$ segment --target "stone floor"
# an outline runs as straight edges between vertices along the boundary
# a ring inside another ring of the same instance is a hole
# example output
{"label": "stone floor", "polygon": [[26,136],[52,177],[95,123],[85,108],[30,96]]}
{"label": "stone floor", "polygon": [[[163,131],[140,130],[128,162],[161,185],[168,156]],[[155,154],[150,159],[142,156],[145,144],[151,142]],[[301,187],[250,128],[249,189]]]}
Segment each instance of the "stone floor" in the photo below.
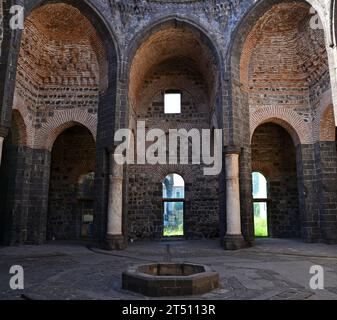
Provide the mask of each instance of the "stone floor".
{"label": "stone floor", "polygon": [[[97,299],[101,300],[120,299],[149,299],[140,295],[127,292],[121,289],[121,274],[129,265],[143,263],[168,261],[167,244],[170,244],[170,259],[175,262],[187,262],[207,264],[219,272],[221,280],[221,288],[211,293],[196,297],[183,297],[187,299],[226,299],[230,300],[245,299],[265,300],[280,299],[313,300],[322,299],[337,300],[337,246],[330,246],[322,244],[306,244],[295,240],[259,239],[254,248],[233,252],[223,251],[217,241],[151,242],[134,243],[124,252],[106,252],[82,243],[53,243],[42,246],[30,246],[6,248],[0,248],[0,299],[19,299],[23,297],[31,299],[52,300],[78,300]],[[12,291],[9,287],[9,270],[12,265],[21,265],[25,272],[25,289],[21,291]],[[325,271],[325,290],[311,290],[309,286],[311,277],[310,268],[314,265],[321,265]]]}

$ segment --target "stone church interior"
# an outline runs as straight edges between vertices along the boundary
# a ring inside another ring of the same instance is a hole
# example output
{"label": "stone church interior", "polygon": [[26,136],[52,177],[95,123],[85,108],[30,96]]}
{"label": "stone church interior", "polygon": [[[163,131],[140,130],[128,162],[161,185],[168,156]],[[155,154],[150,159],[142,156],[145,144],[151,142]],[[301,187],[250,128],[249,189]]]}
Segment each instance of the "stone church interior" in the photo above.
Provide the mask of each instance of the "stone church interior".
{"label": "stone church interior", "polygon": [[[337,298],[336,258],[337,228],[337,0],[331,0],[144,0],[26,0],[20,6],[9,0],[0,3],[0,269],[15,256],[33,269],[37,266],[28,257],[43,257],[49,261],[41,269],[41,275],[61,272],[72,265],[75,271],[80,263],[87,276],[85,286],[80,277],[71,289],[53,279],[51,285],[30,287],[29,296],[39,300],[41,291],[49,298],[68,299],[68,289],[74,290],[73,297],[85,299],[130,299],[130,292],[148,297],[171,296],[196,296],[208,299],[310,299]],[[323,265],[330,278],[325,291],[313,293],[301,281],[311,258]],[[114,289],[103,291],[95,287],[97,282],[109,283],[107,270],[115,275]],[[211,158],[222,166],[217,174],[206,174]],[[0,298],[12,299],[15,293],[1,289],[2,277],[0,273]],[[175,151],[170,150],[173,132],[179,132]],[[30,272],[31,283],[42,281],[38,273]],[[174,280],[172,287],[161,282],[164,276]],[[122,142],[116,138],[120,132],[129,132]],[[151,163],[148,159],[149,149],[158,161]],[[133,162],[121,161],[126,155],[133,155]],[[197,157],[209,147],[207,157]],[[120,141],[126,145],[125,151],[120,151]],[[147,137],[141,146],[142,135]],[[146,264],[134,266],[142,260]],[[96,272],[102,266],[99,277]]]}
{"label": "stone church interior", "polygon": [[[335,120],[336,70],[333,63],[336,59],[335,31],[325,28],[332,20],[324,21],[323,27],[314,27],[311,1],[259,1],[255,5],[238,0],[222,7],[222,15],[208,9],[204,1],[179,1],[181,16],[172,17],[168,12],[175,6],[169,1],[150,1],[139,8],[135,3],[123,7],[119,1],[110,1],[109,9],[93,10],[96,1],[25,1],[24,29],[8,30],[8,4],[5,0],[2,5],[3,34],[1,40],[1,97],[2,101],[0,134],[2,151],[0,175],[1,205],[0,241],[4,245],[40,244],[58,240],[91,240],[113,249],[124,249],[130,241],[152,240],[157,241],[172,237],[183,239],[221,239],[221,244],[229,250],[253,246],[256,237],[296,238],[306,242],[322,242],[332,244],[337,243],[337,157]],[[134,164],[121,167],[118,176],[114,176],[113,152],[115,148],[114,133],[124,127],[136,133],[138,121],[145,121],[147,131],[157,127],[167,132],[171,129],[223,130],[222,152],[225,165],[218,176],[204,176],[202,170],[205,164],[192,165],[176,164]],[[179,99],[179,108],[173,112],[165,112],[165,99],[171,96]],[[237,190],[230,190],[231,170],[237,166]],[[189,7],[199,14],[199,20],[188,16]]]}

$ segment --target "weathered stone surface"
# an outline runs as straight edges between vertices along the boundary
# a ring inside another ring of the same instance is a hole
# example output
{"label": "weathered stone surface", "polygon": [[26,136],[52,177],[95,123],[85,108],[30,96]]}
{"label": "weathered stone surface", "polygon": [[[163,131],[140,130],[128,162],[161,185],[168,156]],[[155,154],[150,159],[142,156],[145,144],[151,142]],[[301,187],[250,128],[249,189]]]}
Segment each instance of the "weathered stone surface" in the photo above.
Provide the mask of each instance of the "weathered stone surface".
{"label": "weathered stone surface", "polygon": [[136,292],[150,297],[189,296],[205,294],[219,288],[219,274],[213,271],[210,267],[201,265],[191,264],[166,264],[147,265],[139,265],[128,268],[129,269],[122,274],[122,288],[125,290]]}

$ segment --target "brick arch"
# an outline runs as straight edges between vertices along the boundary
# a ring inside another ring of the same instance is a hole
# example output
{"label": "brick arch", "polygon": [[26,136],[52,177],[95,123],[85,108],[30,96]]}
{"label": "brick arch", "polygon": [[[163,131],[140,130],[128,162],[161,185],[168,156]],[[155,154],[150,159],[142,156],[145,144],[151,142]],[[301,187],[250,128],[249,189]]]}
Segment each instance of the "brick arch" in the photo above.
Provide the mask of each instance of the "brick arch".
{"label": "brick arch", "polygon": [[[290,103],[285,99],[282,99],[282,95],[286,95],[287,90],[294,96],[293,100],[297,99],[296,103],[305,105],[305,100],[301,99],[301,94],[305,91],[306,87],[302,90],[292,90],[291,83],[294,79],[291,75],[292,71],[296,71],[296,77],[301,80],[301,71],[310,71],[311,66],[316,68],[317,64],[300,65],[296,68],[289,67],[289,84],[281,73],[274,72],[272,62],[268,65],[264,63],[263,58],[259,59],[259,51],[254,58],[262,63],[256,64],[254,70],[248,60],[254,48],[253,40],[248,37],[261,22],[260,28],[267,28],[268,31],[272,30],[274,19],[279,23],[281,27],[287,28],[286,25],[282,25],[278,15],[272,16],[273,8],[277,11],[283,8],[290,22],[292,16],[296,17],[296,11],[293,9],[288,12],[286,10],[287,5],[295,9],[295,5],[307,7],[308,11],[312,5],[317,12],[322,22],[325,23],[325,13],[324,8],[318,0],[299,0],[295,1],[289,0],[261,0],[254,3],[245,0],[242,5],[242,14],[235,27],[227,53],[226,59],[227,67],[230,73],[230,85],[232,93],[232,98],[228,106],[229,120],[228,126],[234,129],[229,131],[229,139],[232,144],[245,144],[249,135],[246,130],[249,126],[247,119],[245,115],[249,113],[249,107],[255,103],[257,107],[264,106],[274,106],[278,104],[286,105]],[[320,72],[324,72],[325,64],[319,63],[317,69],[312,72],[307,72],[307,79],[320,79]],[[264,70],[270,70],[271,77],[273,81],[268,82],[268,79],[261,75],[265,75]],[[251,83],[247,83],[247,72],[254,74],[255,78],[251,78]],[[269,51],[265,53],[271,57],[269,61],[274,61],[273,55]],[[309,14],[303,18],[308,24]],[[297,65],[297,60],[305,62],[306,60],[298,58],[294,64]],[[259,50],[262,51],[264,43],[263,41]],[[324,29],[325,35],[328,27],[324,25]],[[305,45],[304,37],[300,45]],[[327,61],[319,54],[321,60]],[[293,31],[289,32],[289,39]],[[326,54],[326,48],[324,40],[324,48]],[[278,79],[282,86],[278,86]],[[301,23],[297,26],[301,29]],[[268,43],[268,37],[264,42]],[[303,81],[303,87],[307,83]],[[299,88],[302,88],[300,84],[297,84]],[[243,128],[242,131],[235,128]],[[298,54],[303,51],[299,51],[295,53]],[[314,39],[309,39],[315,43]],[[276,71],[280,70],[276,66]],[[278,61],[275,55],[275,61]],[[249,10],[245,10],[248,6]],[[247,59],[245,62],[243,58]],[[251,104],[250,99],[253,100]]]}
{"label": "brick arch", "polygon": [[[60,4],[64,3],[76,8],[89,20],[96,29],[107,46],[114,47],[115,54],[117,55],[117,60],[119,61],[121,56],[120,49],[118,45],[117,37],[112,29],[110,24],[94,3],[96,1],[88,0],[24,0],[25,14],[25,18],[34,10],[44,5],[51,4]],[[111,57],[107,56],[108,60]]]}
{"label": "brick arch", "polygon": [[18,146],[22,147],[27,146],[27,128],[24,119],[19,110],[13,110],[12,115],[12,121],[14,124],[16,131],[13,135],[15,138],[15,142],[16,142]]}
{"label": "brick arch", "polygon": [[[320,2],[320,0],[265,0],[257,1],[253,2],[248,0],[242,2],[242,7],[249,7],[249,11],[243,10],[243,14],[239,20],[232,34],[231,41],[227,56],[228,60],[227,60],[231,65],[236,59],[240,59],[240,54],[232,55],[235,53],[241,53],[246,39],[248,35],[258,20],[260,18],[273,6],[282,3],[303,3],[307,4],[311,6],[315,9],[319,16],[321,22],[325,22],[325,13],[324,8]],[[327,25],[324,25],[325,31],[326,32]]]}
{"label": "brick arch", "polygon": [[218,47],[217,41],[210,35],[206,28],[200,25],[197,21],[184,17],[180,17],[177,15],[170,15],[168,16],[160,17],[135,35],[131,41],[126,54],[128,62],[126,65],[128,69],[127,70],[129,75],[132,62],[138,50],[144,42],[150,38],[154,34],[159,31],[169,27],[184,28],[190,30],[199,34],[203,41],[211,50],[217,62],[219,67],[223,66],[223,62],[222,55]]}
{"label": "brick arch", "polygon": [[305,123],[303,119],[295,112],[289,109],[280,107],[269,107],[265,108],[262,108],[256,111],[251,115],[250,120],[250,124],[251,140],[256,129],[261,125],[270,122],[277,124],[286,129],[291,136],[295,145],[304,144],[312,144],[313,140],[311,128],[309,124]]}
{"label": "brick arch", "polygon": [[[94,0],[27,0],[22,2],[25,12],[25,19],[36,9],[44,5],[51,4],[67,4],[79,10],[81,14],[87,18],[91,22],[103,44],[103,46],[106,52],[107,68],[105,77],[108,83],[105,87],[106,90],[101,95],[99,105],[99,113],[104,113],[104,117],[109,116],[112,120],[109,124],[108,132],[114,132],[115,109],[118,78],[119,74],[118,69],[120,66],[121,54],[116,35],[105,15],[101,13]],[[3,48],[11,48],[11,50],[3,50],[3,60],[7,62],[3,66],[0,76],[0,82],[4,83],[4,87],[0,91],[0,99],[2,107],[2,112],[4,117],[0,117],[0,124],[10,128],[10,115],[13,103],[17,68],[22,30],[13,30],[6,28],[2,43]],[[4,12],[8,12],[13,1],[4,1]],[[12,16],[8,14],[3,16],[5,25],[9,27],[9,20]],[[28,144],[33,145],[30,135]],[[115,106],[112,109],[111,105]]]}
{"label": "brick arch", "polygon": [[26,137],[26,143],[25,145],[30,148],[32,148],[34,143],[35,130],[33,125],[32,120],[25,102],[19,95],[15,94],[14,96],[13,107],[13,112],[15,111],[19,112],[22,118],[25,125]]}
{"label": "brick arch", "polygon": [[186,166],[176,165],[163,165],[156,167],[156,171],[155,169],[152,174],[155,179],[158,180],[158,183],[162,183],[166,176],[170,174],[174,173],[179,175],[184,179],[185,183],[192,183],[191,179],[193,176],[193,171],[191,167],[191,166],[184,165]]}
{"label": "brick arch", "polygon": [[96,141],[97,123],[97,118],[94,116],[89,114],[85,111],[78,110],[72,109],[74,110],[68,110],[55,112],[54,116],[38,130],[37,130],[35,139],[34,148],[37,149],[45,149],[51,151],[54,143],[59,134],[65,130],[77,124],[81,124],[89,130],[93,136]]}
{"label": "brick arch", "polygon": [[332,104],[331,104],[326,107],[326,108],[322,110],[320,117],[318,118],[320,122],[319,125],[319,134],[318,132],[319,137],[319,141],[335,141],[336,139],[336,129],[334,113],[334,109]]}
{"label": "brick arch", "polygon": [[275,177],[275,174],[273,170],[271,170],[269,165],[264,162],[262,162],[258,161],[260,162],[255,162],[252,166],[252,172],[258,172],[260,173],[266,178],[267,182],[268,183],[270,182],[268,181]]}
{"label": "brick arch", "polygon": [[[188,37],[192,35],[194,41],[200,42],[197,49],[203,58],[198,59],[198,69],[201,69],[203,76],[208,81],[205,81],[210,101],[210,105],[214,105],[215,97],[218,93],[218,89],[221,85],[222,78],[221,73],[223,69],[223,60],[220,51],[216,42],[202,26],[194,20],[183,17],[179,17],[176,15],[162,17],[147,26],[135,35],[131,41],[126,53],[127,60],[125,74],[127,74],[127,83],[129,102],[134,108],[136,98],[140,85],[143,81],[142,77],[145,77],[153,66],[165,61],[165,59],[158,61],[155,59],[161,56],[156,52],[159,50],[151,50],[156,56],[145,59],[139,59],[142,55],[147,53],[148,42],[151,41],[150,45],[159,41],[152,41],[157,36],[172,29],[178,30],[177,32],[189,33]],[[182,50],[192,46],[193,41],[187,41],[185,46],[179,46]],[[173,58],[175,54],[167,55],[166,59]],[[206,60],[208,61],[207,66],[203,65]],[[145,60],[150,63],[144,63]],[[192,50],[187,49],[187,52]],[[213,74],[211,71],[214,69]],[[219,103],[219,106],[223,104]]]}

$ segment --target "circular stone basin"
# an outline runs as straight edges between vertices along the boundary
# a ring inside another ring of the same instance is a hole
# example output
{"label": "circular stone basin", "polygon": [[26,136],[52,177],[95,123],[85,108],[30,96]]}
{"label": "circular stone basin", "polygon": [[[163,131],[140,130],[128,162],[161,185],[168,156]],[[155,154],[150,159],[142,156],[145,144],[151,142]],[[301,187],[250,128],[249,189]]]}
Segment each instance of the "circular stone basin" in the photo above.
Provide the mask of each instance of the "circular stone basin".
{"label": "circular stone basin", "polygon": [[215,289],[219,288],[219,274],[213,271],[210,267],[202,265],[190,264],[161,263],[157,264],[139,265],[130,267],[127,271],[123,273],[123,289],[126,290],[140,293],[146,296],[153,297],[178,296],[198,295],[207,293]]}

